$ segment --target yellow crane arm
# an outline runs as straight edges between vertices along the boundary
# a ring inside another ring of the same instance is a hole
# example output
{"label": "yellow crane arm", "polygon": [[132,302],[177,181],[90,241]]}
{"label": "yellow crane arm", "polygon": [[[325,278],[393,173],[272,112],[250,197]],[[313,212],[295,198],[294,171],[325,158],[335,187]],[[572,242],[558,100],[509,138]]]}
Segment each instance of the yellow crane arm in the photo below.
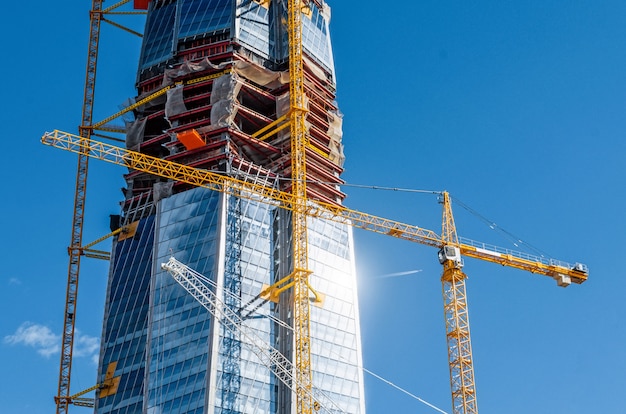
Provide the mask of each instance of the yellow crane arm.
{"label": "yellow crane arm", "polygon": [[[213,74],[190,80],[177,82],[163,87],[112,115],[92,125],[91,128],[95,130],[111,130],[112,128],[106,126],[109,122],[165,94],[171,89],[181,85],[189,85],[194,84],[208,80],[214,79],[231,72],[230,68],[226,70]],[[114,132],[126,132],[124,131],[115,129]]]}
{"label": "yellow crane arm", "polygon": [[[293,194],[237,179],[213,172],[195,168],[93,140],[88,140],[77,135],[56,130],[44,134],[40,140],[43,144],[75,153],[85,153],[90,157],[158,176],[193,185],[230,193],[241,197],[279,205],[292,210]],[[433,231],[336,205],[309,200],[306,209],[306,215],[341,223],[421,244],[439,248],[444,246],[441,236]],[[588,268],[581,264],[573,264],[514,251],[460,237],[459,244],[460,253],[465,256],[556,278],[561,276],[569,277],[572,282],[580,284],[588,278]]]}
{"label": "yellow crane arm", "polygon": [[556,280],[559,286],[568,286],[571,282],[580,284],[587,280],[588,276],[588,269],[586,265],[579,263],[571,264],[553,259],[512,251],[494,246],[488,248],[485,244],[461,238],[470,244],[460,243],[460,253],[464,256],[499,264],[510,267],[552,277]]}
{"label": "yellow crane arm", "polygon": [[71,396],[67,397],[54,397],[55,401],[58,405],[62,400],[66,404],[73,404],[79,406],[94,407],[94,399],[90,398],[82,397],[83,395],[95,390],[102,388],[102,384],[98,384],[75,394]]}
{"label": "yellow crane arm", "polygon": [[68,397],[64,396],[58,396],[54,398],[57,405],[61,404],[66,405],[72,404],[78,406],[88,407],[93,408],[95,405],[95,399],[82,396],[92,391],[98,390],[100,393],[100,397],[116,394],[120,380],[120,376],[114,377],[114,372],[118,362],[114,362],[107,365],[107,370],[105,374],[105,378],[103,382],[81,391]]}

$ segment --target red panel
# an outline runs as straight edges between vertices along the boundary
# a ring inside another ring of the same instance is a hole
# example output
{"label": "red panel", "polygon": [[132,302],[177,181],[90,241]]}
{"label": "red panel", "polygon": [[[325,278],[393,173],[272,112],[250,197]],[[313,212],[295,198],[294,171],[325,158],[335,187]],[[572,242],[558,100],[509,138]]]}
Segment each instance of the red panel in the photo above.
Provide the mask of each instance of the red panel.
{"label": "red panel", "polygon": [[134,0],[134,9],[148,10],[148,5],[150,1],[151,0]]}
{"label": "red panel", "polygon": [[195,129],[191,129],[177,134],[177,139],[184,145],[187,150],[191,150],[205,146],[205,142],[200,135]]}

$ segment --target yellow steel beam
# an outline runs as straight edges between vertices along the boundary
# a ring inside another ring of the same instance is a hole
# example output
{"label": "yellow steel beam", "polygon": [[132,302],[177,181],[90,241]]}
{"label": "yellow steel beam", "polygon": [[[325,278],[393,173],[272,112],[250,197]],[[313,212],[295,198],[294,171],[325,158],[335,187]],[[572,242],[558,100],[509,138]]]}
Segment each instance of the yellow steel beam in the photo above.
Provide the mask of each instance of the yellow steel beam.
{"label": "yellow steel beam", "polygon": [[102,21],[103,21],[111,25],[129,33],[139,37],[143,39],[143,34],[140,33],[127,27],[113,21],[105,18],[103,16]]}
{"label": "yellow steel beam", "polygon": [[320,155],[325,158],[329,158],[329,154],[307,142],[306,147],[310,149]]}
{"label": "yellow steel beam", "polygon": [[125,231],[127,231],[127,227],[121,227],[97,239],[92,242],[87,244],[82,247],[83,250],[89,249],[95,245],[107,239]]}
{"label": "yellow steel beam", "polygon": [[105,124],[161,96],[167,93],[168,90],[180,85],[189,85],[194,84],[208,80],[214,79],[218,77],[231,72],[232,70],[228,69],[223,71],[191,80],[184,82],[178,82],[164,87],[156,91],[112,115],[98,122],[93,124],[92,129],[105,130],[116,132],[125,132],[115,127],[106,129]]}
{"label": "yellow steel beam", "polygon": [[114,10],[130,2],[132,0],[122,0],[106,8],[101,11],[102,14],[106,14],[110,13]]}
{"label": "yellow steel beam", "polygon": [[[251,136],[260,140],[264,140],[283,129],[290,126],[290,124],[288,121],[290,113],[287,113],[254,133]],[[269,131],[273,128],[277,128],[274,131]],[[267,132],[267,134],[263,133]]]}
{"label": "yellow steel beam", "polygon": [[[291,274],[283,278],[271,285],[264,285],[258,297],[263,299],[278,303],[280,299],[280,295],[291,288],[295,285],[294,273]],[[314,294],[314,303],[321,303],[323,300],[323,295],[313,289],[307,281],[307,286],[309,291]],[[310,275],[313,272],[309,272]]]}
{"label": "yellow steel beam", "polygon": [[132,104],[120,111],[94,124],[93,127],[94,129],[98,129],[107,123],[145,104],[146,103],[151,101],[162,95],[166,94],[168,90],[172,88],[172,86],[167,86]]}

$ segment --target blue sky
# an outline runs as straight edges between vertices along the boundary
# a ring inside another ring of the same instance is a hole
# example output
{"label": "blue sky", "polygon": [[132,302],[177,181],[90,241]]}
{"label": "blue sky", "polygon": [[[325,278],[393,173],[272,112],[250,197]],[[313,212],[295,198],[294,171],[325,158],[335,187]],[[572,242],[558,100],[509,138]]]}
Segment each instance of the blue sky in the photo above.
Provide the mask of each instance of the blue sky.
{"label": "blue sky", "polygon": [[[345,180],[352,184],[446,191],[497,225],[558,259],[589,265],[589,282],[562,289],[548,278],[468,259],[466,267],[478,402],[481,413],[559,413],[624,412],[623,391],[626,386],[625,329],[622,301],[626,285],[622,263],[626,246],[624,136],[626,129],[626,3],[615,0],[461,2],[425,0],[388,6],[375,1],[334,2],[331,26],[338,80],[338,101],[344,116]],[[67,266],[76,162],[74,156],[39,144],[41,133],[55,128],[76,133],[80,118],[86,51],[89,0],[60,2],[6,2],[0,36],[4,134],[2,244],[0,343],[0,399],[5,413],[41,413],[54,411]],[[355,234],[365,367],[450,413],[451,409],[439,266],[434,249],[356,230]],[[95,385],[94,360],[101,328],[107,263],[84,260],[80,281],[77,350],[72,379],[73,392]],[[96,121],[114,112],[132,93],[139,41],[107,25],[103,29],[95,115]],[[348,207],[439,231],[441,209],[434,195],[346,187]],[[108,215],[118,213],[122,169],[91,161],[84,241],[89,242],[108,232]],[[433,409],[367,375],[367,406],[370,413],[437,413]],[[459,205],[454,205],[458,231],[461,236],[512,248],[511,243]]]}

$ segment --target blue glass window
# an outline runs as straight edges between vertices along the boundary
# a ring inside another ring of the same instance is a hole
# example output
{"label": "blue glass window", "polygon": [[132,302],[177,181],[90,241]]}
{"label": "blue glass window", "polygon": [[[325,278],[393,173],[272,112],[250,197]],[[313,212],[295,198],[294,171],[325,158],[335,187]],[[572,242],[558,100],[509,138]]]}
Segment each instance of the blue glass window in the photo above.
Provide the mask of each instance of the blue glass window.
{"label": "blue glass window", "polygon": [[167,60],[171,57],[174,44],[174,27],[176,7],[176,1],[165,5],[163,5],[150,11],[146,23],[145,34],[140,61],[140,68],[143,69]]}
{"label": "blue glass window", "polygon": [[320,63],[328,70],[334,74],[334,66],[330,44],[330,39],[328,33],[328,23],[315,4],[311,1],[310,5],[311,9],[311,17],[302,16],[302,28],[303,46],[304,50]]}
{"label": "blue glass window", "polygon": [[237,14],[239,30],[238,37],[242,43],[259,52],[266,57],[268,56],[270,47],[269,40],[269,16],[268,9],[264,6],[255,1],[242,1],[237,10]]}
{"label": "blue glass window", "polygon": [[222,30],[229,29],[231,25],[232,7],[232,0],[183,0],[181,5],[179,30],[178,37],[180,39],[191,36]]}
{"label": "blue glass window", "polygon": [[112,264],[106,298],[105,321],[102,338],[102,360],[99,370],[100,381],[104,380],[104,373],[110,363],[117,362],[115,374],[120,376],[119,392],[97,400],[96,413],[101,414],[128,414],[141,413],[143,398],[143,383],[145,368],[145,349],[147,341],[146,329],[148,325],[149,301],[149,289],[152,261],[154,226],[153,216],[140,221],[134,237],[120,241],[115,244],[112,259]]}

